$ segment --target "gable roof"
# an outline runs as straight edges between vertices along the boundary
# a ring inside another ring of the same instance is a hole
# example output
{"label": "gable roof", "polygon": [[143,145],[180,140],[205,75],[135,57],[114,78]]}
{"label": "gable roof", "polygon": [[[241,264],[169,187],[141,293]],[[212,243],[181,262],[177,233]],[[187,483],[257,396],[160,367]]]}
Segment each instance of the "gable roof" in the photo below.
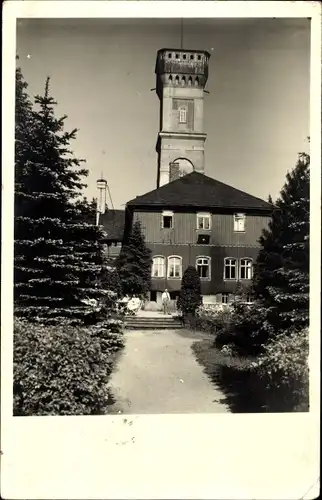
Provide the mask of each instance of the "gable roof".
{"label": "gable roof", "polygon": [[149,192],[130,201],[126,204],[130,207],[144,208],[152,206],[157,207],[192,207],[205,208],[242,209],[269,211],[273,210],[273,205],[258,198],[241,191],[198,172],[193,172],[178,179]]}
{"label": "gable roof", "polygon": [[124,234],[125,216],[125,211],[123,210],[108,209],[104,214],[100,214],[99,219],[99,224],[103,226],[104,229],[107,234],[105,240],[115,241],[122,242]]}

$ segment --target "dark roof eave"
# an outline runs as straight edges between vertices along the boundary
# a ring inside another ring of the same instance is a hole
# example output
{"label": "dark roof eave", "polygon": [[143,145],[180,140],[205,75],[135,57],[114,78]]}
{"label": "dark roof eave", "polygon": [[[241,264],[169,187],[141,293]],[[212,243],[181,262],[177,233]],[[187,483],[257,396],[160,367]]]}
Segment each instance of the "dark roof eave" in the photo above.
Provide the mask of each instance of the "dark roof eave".
{"label": "dark roof eave", "polygon": [[262,212],[271,213],[275,208],[274,206],[270,207],[252,207],[238,206],[230,207],[232,206],[209,205],[180,204],[181,205],[158,202],[155,202],[147,204],[136,203],[134,202],[129,202],[127,205],[129,209],[137,209],[152,210],[153,208],[162,209],[175,209],[179,210],[190,209],[192,210],[197,209],[204,209],[220,211],[242,212],[245,211]]}

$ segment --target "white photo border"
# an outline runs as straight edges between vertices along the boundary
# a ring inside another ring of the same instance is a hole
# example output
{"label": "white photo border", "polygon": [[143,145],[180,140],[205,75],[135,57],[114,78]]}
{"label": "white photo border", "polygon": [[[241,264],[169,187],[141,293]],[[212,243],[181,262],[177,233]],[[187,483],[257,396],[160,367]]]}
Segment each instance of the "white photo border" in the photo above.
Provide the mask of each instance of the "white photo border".
{"label": "white photo border", "polygon": [[[133,1],[16,1],[4,2],[3,15],[2,173],[2,226],[1,393],[1,497],[9,499],[88,499],[92,498],[177,499],[281,499],[314,498],[319,494],[320,324],[320,284],[321,218],[320,214],[321,152],[321,2],[253,1],[221,2],[203,1],[187,1],[183,2]],[[133,18],[168,17],[241,17],[302,17],[311,18],[311,41],[310,150],[311,160],[310,311],[310,412],[289,414],[232,414],[100,416],[90,417],[13,417],[12,373],[13,369],[13,197],[14,175],[14,120],[16,49],[16,18],[69,18],[121,17]]]}

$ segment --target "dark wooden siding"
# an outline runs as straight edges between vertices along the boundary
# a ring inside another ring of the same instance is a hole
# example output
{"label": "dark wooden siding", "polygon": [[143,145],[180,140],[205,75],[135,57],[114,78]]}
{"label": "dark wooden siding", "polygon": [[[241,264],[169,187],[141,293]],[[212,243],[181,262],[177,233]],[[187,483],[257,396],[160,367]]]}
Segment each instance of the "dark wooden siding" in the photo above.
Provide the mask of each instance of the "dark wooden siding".
{"label": "dark wooden siding", "polygon": [[[139,220],[147,242],[152,243],[187,244],[194,244],[197,242],[198,232],[206,234],[206,231],[197,231],[196,213],[174,212],[174,226],[171,230],[162,228],[162,211],[158,212],[138,211],[134,213],[134,220]],[[235,233],[233,230],[233,214],[212,214],[212,227],[210,233],[210,245],[259,246],[258,240],[263,229],[267,227],[269,220],[269,216],[264,216],[246,215],[246,222],[245,233]]]}
{"label": "dark wooden siding", "polygon": [[[203,245],[186,245],[154,244],[150,243],[148,245],[152,252],[152,256],[164,256],[165,258],[174,255],[182,257],[182,268],[183,272],[190,265],[196,266],[196,258],[200,256],[207,256],[211,257],[211,281],[202,281],[201,285],[203,294],[213,294],[227,292],[234,293],[237,283],[236,281],[224,281],[223,277],[224,267],[224,261],[225,257],[234,257],[238,259],[249,257],[255,261],[259,249],[252,247],[215,246]],[[152,278],[152,290],[156,290],[163,291],[166,287],[171,291],[176,291],[181,289],[181,279],[157,278]],[[249,283],[249,280],[244,280],[245,284]]]}

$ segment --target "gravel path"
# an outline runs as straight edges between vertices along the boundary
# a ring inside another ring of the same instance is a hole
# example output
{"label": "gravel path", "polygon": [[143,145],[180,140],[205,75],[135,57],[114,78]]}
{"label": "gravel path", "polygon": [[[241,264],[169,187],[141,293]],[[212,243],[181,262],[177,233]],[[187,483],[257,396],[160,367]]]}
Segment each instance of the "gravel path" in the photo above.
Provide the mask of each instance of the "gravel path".
{"label": "gravel path", "polygon": [[202,340],[204,336],[182,329],[177,330],[133,331],[125,331],[126,346],[118,361],[116,369],[110,381],[109,388],[116,402],[110,408],[111,413],[140,414],[138,413],[225,413],[229,412],[228,406],[218,401],[224,397],[219,389],[215,387],[196,360],[191,345],[197,340]]}

